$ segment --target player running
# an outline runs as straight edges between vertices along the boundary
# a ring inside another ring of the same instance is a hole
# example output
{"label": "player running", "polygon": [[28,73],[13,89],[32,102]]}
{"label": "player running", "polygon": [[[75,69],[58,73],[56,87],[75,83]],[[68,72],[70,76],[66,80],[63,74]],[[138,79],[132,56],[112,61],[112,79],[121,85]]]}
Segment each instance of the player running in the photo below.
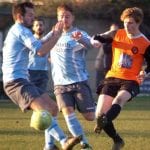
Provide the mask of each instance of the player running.
{"label": "player running", "polygon": [[140,71],[143,64],[144,58],[148,61],[150,60],[150,41],[140,32],[139,27],[142,22],[143,18],[143,13],[141,9],[136,7],[128,8],[123,11],[121,15],[121,20],[124,24],[124,29],[120,29],[115,32],[109,32],[108,34],[104,34],[103,36],[99,35],[95,35],[93,38],[103,43],[112,43],[113,59],[111,68],[106,75],[105,79],[100,84],[97,90],[97,92],[99,95],[96,113],[97,122],[94,130],[96,133],[100,133],[102,129],[104,130],[109,137],[113,140],[114,144],[112,150],[120,150],[124,146],[124,142],[117,132],[114,126],[113,121],[119,114],[121,110],[125,103],[129,101],[139,93],[139,80],[137,77]]}

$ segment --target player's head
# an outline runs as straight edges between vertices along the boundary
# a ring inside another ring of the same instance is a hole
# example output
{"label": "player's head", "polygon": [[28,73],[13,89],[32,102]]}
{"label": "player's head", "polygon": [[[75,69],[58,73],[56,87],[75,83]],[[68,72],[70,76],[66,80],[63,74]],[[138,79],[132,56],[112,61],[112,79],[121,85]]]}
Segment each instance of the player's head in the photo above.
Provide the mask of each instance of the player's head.
{"label": "player's head", "polygon": [[143,16],[143,12],[140,8],[136,7],[131,7],[133,8],[126,8],[122,13],[120,18],[122,19],[120,20],[124,22],[124,27],[127,33],[130,34],[134,34],[138,29],[139,31],[139,27],[143,20],[144,14]]}
{"label": "player's head", "polygon": [[35,18],[35,19],[33,23],[32,29],[35,35],[39,38],[44,34],[45,28],[45,24],[43,19],[39,18]]}
{"label": "player's head", "polygon": [[74,20],[74,16],[73,7],[72,9],[71,5],[67,4],[63,4],[59,6],[58,5],[57,12],[57,17],[58,21],[62,21],[64,24],[64,30],[66,30],[70,29],[71,25],[72,26]]}
{"label": "player's head", "polygon": [[30,2],[22,2],[24,3],[19,3],[14,5],[12,11],[13,19],[19,23],[20,23],[27,27],[32,27],[32,26],[34,19],[34,5]]}

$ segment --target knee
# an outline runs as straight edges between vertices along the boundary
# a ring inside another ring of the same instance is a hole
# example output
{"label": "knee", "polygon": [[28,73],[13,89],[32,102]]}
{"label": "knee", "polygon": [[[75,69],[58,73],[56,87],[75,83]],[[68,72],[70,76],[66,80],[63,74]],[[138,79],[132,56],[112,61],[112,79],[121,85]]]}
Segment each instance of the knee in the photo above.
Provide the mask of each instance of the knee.
{"label": "knee", "polygon": [[83,113],[84,118],[88,121],[94,121],[95,119],[95,113],[91,112],[87,113]]}
{"label": "knee", "polygon": [[57,105],[55,105],[51,108],[51,112],[52,116],[57,116],[58,112],[58,108]]}
{"label": "knee", "polygon": [[62,109],[63,115],[68,115],[74,113],[75,111],[73,107],[65,107],[63,108]]}
{"label": "knee", "polygon": [[44,108],[46,110],[51,113],[51,114],[53,117],[57,116],[58,112],[58,107],[56,103],[45,103]]}
{"label": "knee", "polygon": [[126,101],[119,97],[115,99],[113,103],[113,104],[117,104],[121,106],[123,106],[124,105]]}

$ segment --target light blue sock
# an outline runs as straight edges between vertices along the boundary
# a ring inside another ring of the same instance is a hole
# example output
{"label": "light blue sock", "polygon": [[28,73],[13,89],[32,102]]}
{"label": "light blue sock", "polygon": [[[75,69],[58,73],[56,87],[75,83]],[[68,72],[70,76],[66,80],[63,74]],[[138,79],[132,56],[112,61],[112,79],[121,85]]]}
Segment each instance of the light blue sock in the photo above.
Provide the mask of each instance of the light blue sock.
{"label": "light blue sock", "polygon": [[47,136],[46,142],[46,146],[49,146],[45,148],[51,148],[51,145],[52,147],[54,143],[54,139],[60,142],[61,146],[62,145],[66,142],[67,137],[59,126],[57,122],[57,120],[54,120],[57,118],[52,118],[52,122],[51,126],[47,129],[46,128],[45,133],[46,131],[45,136]]}
{"label": "light blue sock", "polygon": [[86,138],[83,130],[81,125],[76,117],[75,113],[71,113],[73,114],[67,115],[64,116],[69,130],[74,137],[76,137],[80,135],[82,135],[82,141],[80,142],[81,144],[85,143],[89,143],[88,142]]}
{"label": "light blue sock", "polygon": [[[47,128],[45,131],[45,148],[49,149],[53,148],[55,141],[54,137],[50,134],[49,135],[49,131]],[[57,124],[57,117],[53,117],[53,118]]]}

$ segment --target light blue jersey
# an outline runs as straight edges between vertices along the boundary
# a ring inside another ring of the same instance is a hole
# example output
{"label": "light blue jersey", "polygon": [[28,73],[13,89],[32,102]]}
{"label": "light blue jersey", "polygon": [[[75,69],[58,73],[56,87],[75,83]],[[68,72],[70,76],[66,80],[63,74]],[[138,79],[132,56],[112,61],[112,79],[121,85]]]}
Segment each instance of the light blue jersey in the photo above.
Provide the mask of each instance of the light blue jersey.
{"label": "light blue jersey", "polygon": [[41,70],[48,71],[48,68],[49,64],[48,59],[49,55],[46,55],[42,57],[38,55],[35,53],[33,52],[35,51],[30,51],[29,54],[29,60],[28,69],[31,70]]}
{"label": "light blue jersey", "polygon": [[[88,74],[86,67],[85,59],[86,51],[87,53],[86,48],[87,46],[91,46],[90,42],[90,38],[87,33],[84,32],[76,28],[72,28],[71,30],[66,33],[62,33],[62,35],[50,53],[51,55],[51,62],[52,76],[54,83],[54,85],[65,85],[83,81],[87,80],[89,75]],[[81,31],[83,35],[82,39],[79,41],[78,42],[73,39],[72,36],[72,32],[74,32],[75,31]],[[81,43],[81,42],[85,44],[84,45],[82,44]]]}
{"label": "light blue jersey", "polygon": [[34,53],[36,53],[37,50],[41,48],[42,43],[34,37],[32,33],[29,29],[22,25],[17,23],[15,23],[10,29],[4,42],[3,53],[3,65],[2,63],[3,79],[4,83],[11,81],[15,79],[21,78],[28,79],[28,57],[30,49]]}
{"label": "light blue jersey", "polygon": [[[35,53],[33,52],[35,51],[30,51],[29,54],[29,60],[28,69],[31,70],[41,70],[48,71],[49,63],[48,59],[49,55],[49,54],[46,55],[42,57],[38,55]],[[43,43],[46,42],[52,35],[52,31],[47,34],[41,39],[39,40]]]}

